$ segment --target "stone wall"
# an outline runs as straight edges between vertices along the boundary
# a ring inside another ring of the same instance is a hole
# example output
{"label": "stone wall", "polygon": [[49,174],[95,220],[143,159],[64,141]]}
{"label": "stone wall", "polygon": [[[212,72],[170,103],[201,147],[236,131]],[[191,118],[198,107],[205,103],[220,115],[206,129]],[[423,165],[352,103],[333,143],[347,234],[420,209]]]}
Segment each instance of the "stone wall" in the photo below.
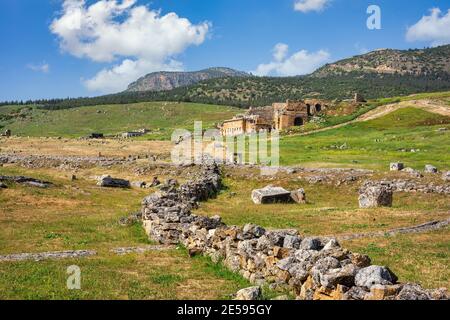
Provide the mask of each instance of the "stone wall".
{"label": "stone wall", "polygon": [[145,230],[152,239],[164,244],[183,244],[189,251],[190,255],[202,254],[210,257],[215,263],[222,263],[231,270],[239,273],[256,285],[267,285],[273,289],[286,289],[292,291],[298,299],[311,300],[331,299],[338,300],[375,300],[447,299],[446,289],[426,290],[415,284],[397,284],[397,278],[388,267],[370,265],[371,261],[368,256],[352,252],[340,246],[336,239],[320,237],[301,237],[296,230],[267,230],[257,225],[249,224],[243,227],[225,225],[219,216],[205,217],[192,214],[192,210],[197,207],[198,201],[204,201],[215,196],[221,188],[221,177],[217,165],[205,165],[199,174],[178,189],[165,193],[156,193],[144,198],[142,205],[142,213]]}

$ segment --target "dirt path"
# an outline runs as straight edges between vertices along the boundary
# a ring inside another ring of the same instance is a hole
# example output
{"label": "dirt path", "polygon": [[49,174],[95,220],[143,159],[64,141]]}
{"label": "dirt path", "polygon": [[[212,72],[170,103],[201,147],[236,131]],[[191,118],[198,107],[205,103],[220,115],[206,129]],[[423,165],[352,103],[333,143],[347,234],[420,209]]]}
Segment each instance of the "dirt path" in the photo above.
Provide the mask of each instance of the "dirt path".
{"label": "dirt path", "polygon": [[353,120],[340,124],[316,130],[304,133],[294,134],[290,136],[304,136],[313,134],[334,129],[343,127],[353,123],[368,121],[382,117],[397,110],[408,107],[412,107],[424,110],[433,113],[439,114],[445,116],[450,116],[450,107],[444,103],[439,101],[433,100],[413,100],[409,101],[404,101],[399,103],[391,104],[380,106],[364,114]]}

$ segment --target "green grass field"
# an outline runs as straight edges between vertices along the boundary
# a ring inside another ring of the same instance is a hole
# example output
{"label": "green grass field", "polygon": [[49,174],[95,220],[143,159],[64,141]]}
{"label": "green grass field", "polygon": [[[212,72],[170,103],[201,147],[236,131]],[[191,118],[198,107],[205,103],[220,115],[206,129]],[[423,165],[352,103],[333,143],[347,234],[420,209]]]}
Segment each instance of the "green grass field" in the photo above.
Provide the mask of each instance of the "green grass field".
{"label": "green grass field", "polygon": [[[390,162],[400,161],[411,167],[418,169],[423,169],[424,165],[431,163],[443,169],[450,169],[450,118],[414,108],[404,108],[382,117],[371,121],[350,124],[343,127],[305,136],[292,136],[283,137],[280,142],[280,163],[287,165],[297,164],[307,166],[335,166],[358,167],[374,169],[387,170]],[[440,128],[446,128],[446,131],[439,131]]]}
{"label": "green grass field", "polygon": [[181,128],[192,129],[195,121],[203,121],[203,128],[212,128],[214,124],[231,117],[240,112],[239,108],[189,103],[155,102],[124,105],[112,105],[85,107],[52,111],[39,109],[35,107],[9,106],[0,107],[0,126],[11,129],[13,134],[23,136],[33,136],[64,137],[75,138],[88,135],[93,132],[98,132],[110,135],[119,134],[123,132],[146,128],[154,131],[141,139],[170,139],[173,130]]}
{"label": "green grass field", "polygon": [[[230,299],[230,295],[241,289],[250,285],[246,280],[203,257],[190,258],[186,250],[181,248],[162,251],[149,251],[143,254],[115,255],[110,250],[119,247],[141,247],[152,243],[148,239],[141,224],[123,227],[118,224],[118,219],[139,209],[141,200],[152,190],[131,189],[125,190],[99,188],[93,180],[81,178],[74,182],[61,176],[61,171],[50,169],[33,170],[14,167],[0,167],[0,175],[13,175],[20,174],[43,179],[54,182],[55,186],[45,189],[40,189],[9,183],[9,189],[0,189],[0,255],[15,253],[73,250],[96,250],[98,255],[86,258],[33,262],[0,262],[0,299]],[[66,269],[72,265],[78,265],[81,270],[81,290],[67,290],[66,285],[67,276]]]}

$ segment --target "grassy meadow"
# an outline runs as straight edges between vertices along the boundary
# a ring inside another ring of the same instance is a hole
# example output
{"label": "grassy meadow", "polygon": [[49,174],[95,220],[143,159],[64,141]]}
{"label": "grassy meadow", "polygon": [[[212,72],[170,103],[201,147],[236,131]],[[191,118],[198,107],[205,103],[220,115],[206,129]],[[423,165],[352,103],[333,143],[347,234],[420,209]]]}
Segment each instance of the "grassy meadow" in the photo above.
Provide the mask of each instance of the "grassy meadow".
{"label": "grassy meadow", "polygon": [[[391,113],[380,118],[364,122],[353,123],[346,126],[305,136],[287,136],[282,138],[280,142],[280,162],[285,165],[300,164],[306,166],[338,166],[386,170],[390,162],[400,161],[416,169],[422,169],[425,165],[430,163],[442,169],[450,169],[450,117],[435,114],[415,108],[404,108]],[[439,130],[445,127],[445,131]]]}
{"label": "grassy meadow", "polygon": [[[230,295],[250,284],[238,275],[234,274],[202,257],[191,259],[183,248],[160,251],[149,251],[143,254],[115,255],[110,250],[119,247],[137,247],[152,244],[148,239],[140,223],[125,228],[118,224],[118,219],[139,210],[142,198],[153,191],[133,188],[128,190],[110,189],[105,190],[97,186],[94,180],[87,179],[94,172],[78,172],[79,179],[72,182],[59,171],[50,169],[26,169],[14,167],[0,167],[0,175],[10,175],[21,174],[53,182],[55,185],[44,190],[16,184],[8,184],[9,189],[0,189],[0,255],[25,252],[38,252],[72,250],[96,250],[98,255],[87,258],[33,262],[0,262],[0,299],[230,299]],[[67,290],[66,285],[67,276],[66,269],[72,265],[80,266],[82,274],[82,290]],[[117,176],[128,177],[118,169],[106,172]]]}
{"label": "grassy meadow", "polygon": [[242,110],[238,108],[190,103],[160,102],[150,102],[125,105],[113,105],[93,106],[51,111],[25,106],[6,106],[0,107],[0,127],[11,129],[14,135],[38,137],[58,137],[75,138],[85,136],[94,132],[99,132],[108,135],[115,135],[127,131],[131,131],[146,128],[153,131],[140,139],[169,140],[174,129],[193,129],[194,121],[203,121],[203,128],[210,128],[222,120],[230,118]]}

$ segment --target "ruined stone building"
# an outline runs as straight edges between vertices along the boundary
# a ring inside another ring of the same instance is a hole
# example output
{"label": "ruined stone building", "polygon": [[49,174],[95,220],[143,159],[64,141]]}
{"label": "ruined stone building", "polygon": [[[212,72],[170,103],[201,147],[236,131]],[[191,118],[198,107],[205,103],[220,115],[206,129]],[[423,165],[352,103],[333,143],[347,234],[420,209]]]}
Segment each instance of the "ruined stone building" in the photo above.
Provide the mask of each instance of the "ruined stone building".
{"label": "ruined stone building", "polygon": [[229,120],[224,121],[220,128],[223,135],[230,136],[259,132],[263,130],[270,131],[274,129],[279,130],[283,130],[292,127],[301,126],[308,122],[311,117],[319,113],[328,107],[327,101],[319,100],[310,99],[312,100],[291,101],[289,100],[284,103],[275,103],[270,106],[255,108],[250,108],[245,114],[239,115]]}

